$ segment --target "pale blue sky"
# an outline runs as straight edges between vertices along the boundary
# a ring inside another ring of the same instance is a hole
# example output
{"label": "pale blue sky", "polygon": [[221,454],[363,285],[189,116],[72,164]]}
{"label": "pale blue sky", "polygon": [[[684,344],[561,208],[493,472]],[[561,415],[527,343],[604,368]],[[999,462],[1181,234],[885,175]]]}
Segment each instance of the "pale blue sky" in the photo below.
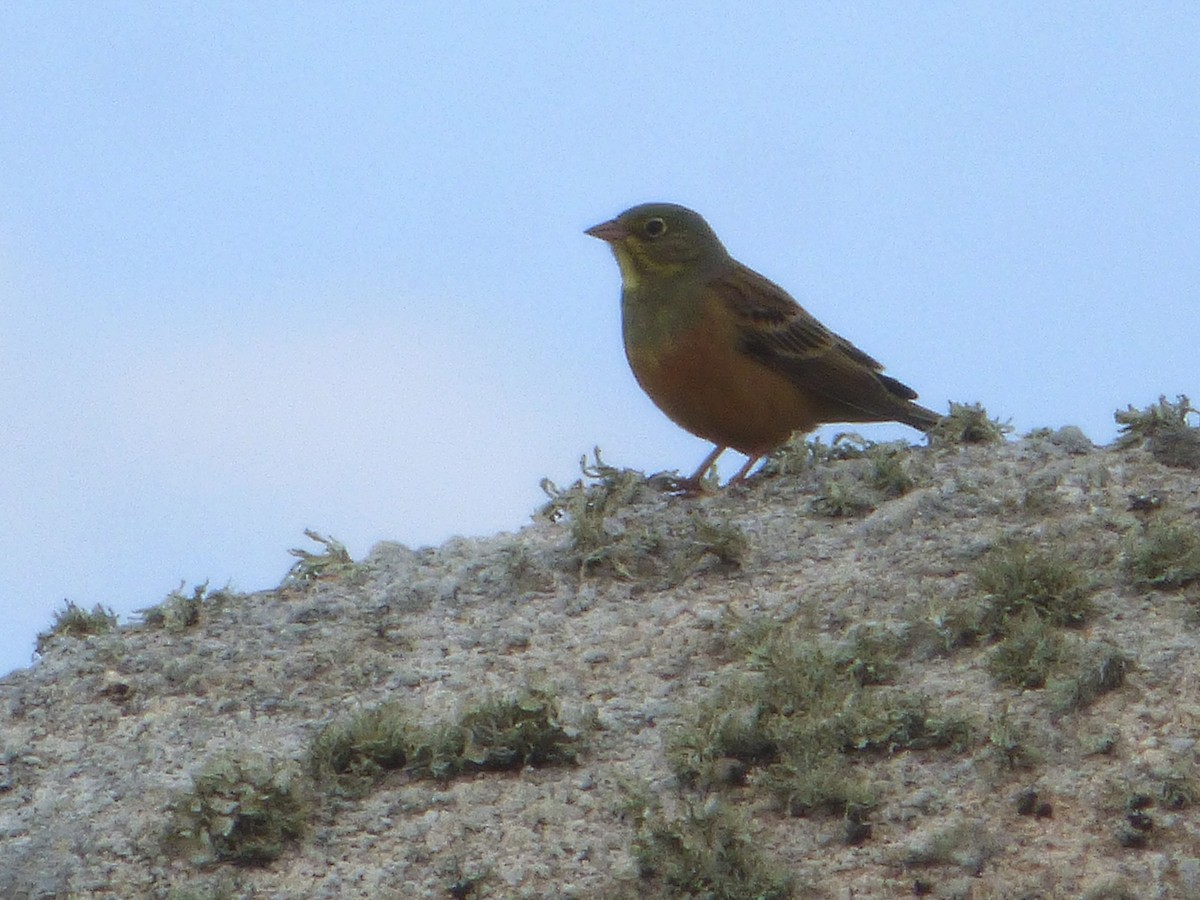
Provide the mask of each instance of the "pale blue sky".
{"label": "pale blue sky", "polygon": [[[340,537],[358,557],[380,538],[417,545],[522,526],[540,501],[539,478],[574,479],[580,454],[599,443],[612,464],[691,470],[707,448],[666,421],[636,387],[619,347],[617,268],[605,247],[581,231],[639,201],[672,200],[702,211],[734,254],[787,288],[818,317],[878,358],[937,410],[949,400],[979,401],[1020,429],[1078,423],[1097,442],[1113,439],[1113,409],[1200,388],[1196,349],[1200,282],[1200,7],[1193,4],[1042,3],[609,4],[346,3],[29,2],[0,6],[0,512],[6,562],[0,569],[0,672],[29,663],[34,637],[66,598],[127,613],[156,603],[183,578],[251,590],[278,583],[306,526]],[[898,427],[868,434],[917,436]]]}

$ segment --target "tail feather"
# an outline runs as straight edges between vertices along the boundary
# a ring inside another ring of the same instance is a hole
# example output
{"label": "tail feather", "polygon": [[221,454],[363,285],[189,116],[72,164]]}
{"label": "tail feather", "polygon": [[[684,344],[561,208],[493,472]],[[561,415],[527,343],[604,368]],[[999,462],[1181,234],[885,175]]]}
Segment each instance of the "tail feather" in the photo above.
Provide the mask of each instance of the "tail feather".
{"label": "tail feather", "polygon": [[876,373],[877,378],[892,395],[905,402],[900,404],[900,414],[896,416],[896,421],[927,432],[942,416],[925,407],[913,402],[918,396],[917,392],[907,385],[892,377],[881,373]]}
{"label": "tail feather", "polygon": [[918,396],[917,392],[907,385],[892,377],[882,373],[876,372],[876,376],[879,380],[890,393],[904,400],[915,400]]}
{"label": "tail feather", "polygon": [[929,431],[942,417],[934,411],[913,402],[909,402],[904,405],[903,415],[897,417],[897,421],[910,426],[924,432]]}

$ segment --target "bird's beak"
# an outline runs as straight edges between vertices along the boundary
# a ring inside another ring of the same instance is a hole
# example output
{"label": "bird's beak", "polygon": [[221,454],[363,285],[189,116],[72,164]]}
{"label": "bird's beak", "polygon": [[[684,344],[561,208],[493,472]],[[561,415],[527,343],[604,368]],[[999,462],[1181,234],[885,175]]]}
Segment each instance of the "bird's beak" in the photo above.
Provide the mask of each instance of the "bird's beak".
{"label": "bird's beak", "polygon": [[629,235],[628,227],[614,219],[586,229],[585,233],[606,242],[611,243],[621,240]]}

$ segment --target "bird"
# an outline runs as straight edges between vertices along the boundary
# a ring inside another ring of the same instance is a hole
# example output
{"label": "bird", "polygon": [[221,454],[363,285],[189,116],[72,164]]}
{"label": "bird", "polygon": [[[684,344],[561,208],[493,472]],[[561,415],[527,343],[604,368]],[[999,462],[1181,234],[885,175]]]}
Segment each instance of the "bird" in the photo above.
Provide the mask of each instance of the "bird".
{"label": "bird", "polygon": [[896,421],[927,432],[941,416],[916,402],[917,392],[884,372],[881,363],[820,323],[782,288],[732,257],[704,217],[678,204],[655,202],[635,206],[584,232],[609,244],[621,274],[622,333],[626,358],[639,385],[664,414],[683,429],[715,445],[696,471],[678,485],[680,493],[703,493],[703,479],[726,448],[744,454],[748,460],[727,484],[742,483],[758,460],[786,443],[795,432],[807,432],[822,424]]}

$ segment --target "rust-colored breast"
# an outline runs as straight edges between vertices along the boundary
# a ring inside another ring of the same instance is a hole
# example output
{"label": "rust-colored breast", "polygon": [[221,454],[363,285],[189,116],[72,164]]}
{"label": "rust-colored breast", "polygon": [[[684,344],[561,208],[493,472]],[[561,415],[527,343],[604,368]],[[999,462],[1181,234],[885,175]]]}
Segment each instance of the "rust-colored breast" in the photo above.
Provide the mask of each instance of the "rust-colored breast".
{"label": "rust-colored breast", "polygon": [[796,430],[809,430],[820,423],[817,405],[790,381],[740,351],[734,324],[715,304],[690,328],[650,347],[626,345],[627,358],[640,385],[662,411],[678,425],[700,437],[749,455],[761,455],[783,444]]}

